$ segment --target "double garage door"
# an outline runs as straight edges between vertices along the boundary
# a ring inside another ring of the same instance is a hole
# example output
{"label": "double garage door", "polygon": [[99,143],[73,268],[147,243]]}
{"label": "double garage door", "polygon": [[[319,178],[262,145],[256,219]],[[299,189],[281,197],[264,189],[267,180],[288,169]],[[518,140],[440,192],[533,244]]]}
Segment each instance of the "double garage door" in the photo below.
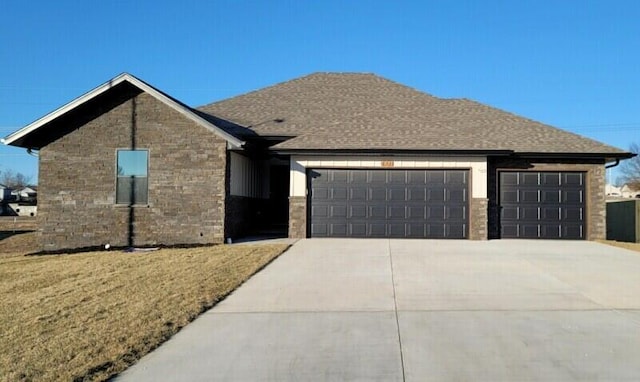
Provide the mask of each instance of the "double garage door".
{"label": "double garage door", "polygon": [[[360,170],[317,169],[309,171],[309,228],[311,237],[390,237],[445,238],[459,239],[468,237],[468,204],[469,174],[467,170]],[[505,238],[584,239],[586,234],[585,183],[585,174],[578,172],[509,172],[499,172],[498,194],[500,237]]]}
{"label": "double garage door", "polygon": [[310,209],[310,233],[312,237],[403,237],[426,238],[466,238],[468,229],[468,170],[358,170],[318,169],[309,171]]}
{"label": "double garage door", "polygon": [[579,239],[584,239],[586,234],[585,225],[585,174],[577,172],[501,172],[499,177],[500,201],[500,214],[501,236],[505,238]]}

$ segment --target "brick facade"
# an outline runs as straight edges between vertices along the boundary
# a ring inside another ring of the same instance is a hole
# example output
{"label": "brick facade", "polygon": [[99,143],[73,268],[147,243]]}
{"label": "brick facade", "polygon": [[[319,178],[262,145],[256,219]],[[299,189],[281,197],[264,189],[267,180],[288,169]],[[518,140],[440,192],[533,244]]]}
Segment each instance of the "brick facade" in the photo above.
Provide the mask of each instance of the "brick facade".
{"label": "brick facade", "polygon": [[471,198],[469,205],[470,212],[469,213],[469,239],[474,240],[488,240],[488,199],[484,198]]}
{"label": "brick facade", "polygon": [[307,238],[307,198],[303,196],[291,196],[289,199],[289,238]]}
{"label": "brick facade", "polygon": [[488,179],[489,213],[489,238],[500,238],[500,230],[498,196],[498,174],[500,170],[523,171],[551,171],[584,172],[586,176],[586,231],[586,240],[598,240],[606,238],[606,206],[605,183],[605,164],[603,160],[565,160],[561,162],[557,160],[544,160],[508,159],[490,158],[489,162]]}
{"label": "brick facade", "polygon": [[[170,244],[198,244],[222,242],[224,237],[226,141],[188,119],[148,94],[142,93],[121,103],[112,109],[40,149],[38,217],[39,234],[43,250],[99,246],[109,242],[112,246]],[[116,149],[131,149],[134,142],[137,149],[149,149],[148,172],[148,205],[131,207],[115,205]]]}

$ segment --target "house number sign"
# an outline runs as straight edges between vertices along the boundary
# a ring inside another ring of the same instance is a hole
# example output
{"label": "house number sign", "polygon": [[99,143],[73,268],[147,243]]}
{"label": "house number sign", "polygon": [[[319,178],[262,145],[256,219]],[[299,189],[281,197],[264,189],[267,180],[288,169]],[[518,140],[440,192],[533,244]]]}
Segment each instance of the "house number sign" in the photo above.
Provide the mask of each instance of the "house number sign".
{"label": "house number sign", "polygon": [[386,160],[388,161],[383,161],[381,162],[381,166],[384,168],[389,168],[394,167],[394,161]]}

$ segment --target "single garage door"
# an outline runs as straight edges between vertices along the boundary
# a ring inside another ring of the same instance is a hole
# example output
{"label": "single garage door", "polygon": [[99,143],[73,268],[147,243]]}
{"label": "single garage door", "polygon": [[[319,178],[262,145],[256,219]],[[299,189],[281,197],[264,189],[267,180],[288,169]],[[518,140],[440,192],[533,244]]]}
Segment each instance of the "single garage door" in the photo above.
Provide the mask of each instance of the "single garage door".
{"label": "single garage door", "polygon": [[310,236],[315,237],[402,237],[425,238],[467,238],[468,186],[468,170],[361,170],[317,169],[308,172],[310,196]]}
{"label": "single garage door", "polygon": [[501,237],[506,238],[576,239],[585,239],[585,174],[576,172],[500,172],[500,203]]}

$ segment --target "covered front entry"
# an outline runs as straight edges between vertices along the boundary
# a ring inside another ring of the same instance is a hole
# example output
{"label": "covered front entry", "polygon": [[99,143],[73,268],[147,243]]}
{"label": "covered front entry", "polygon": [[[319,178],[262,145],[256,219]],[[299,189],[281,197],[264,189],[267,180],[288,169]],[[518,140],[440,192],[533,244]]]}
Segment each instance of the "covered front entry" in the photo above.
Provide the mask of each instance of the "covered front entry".
{"label": "covered front entry", "polygon": [[468,234],[468,190],[469,174],[468,170],[416,170],[315,169],[308,171],[309,208],[309,233],[311,237],[392,237],[425,238],[466,238]]}
{"label": "covered front entry", "polygon": [[585,239],[586,232],[585,225],[585,173],[581,172],[506,172],[500,172],[499,181],[501,238]]}

